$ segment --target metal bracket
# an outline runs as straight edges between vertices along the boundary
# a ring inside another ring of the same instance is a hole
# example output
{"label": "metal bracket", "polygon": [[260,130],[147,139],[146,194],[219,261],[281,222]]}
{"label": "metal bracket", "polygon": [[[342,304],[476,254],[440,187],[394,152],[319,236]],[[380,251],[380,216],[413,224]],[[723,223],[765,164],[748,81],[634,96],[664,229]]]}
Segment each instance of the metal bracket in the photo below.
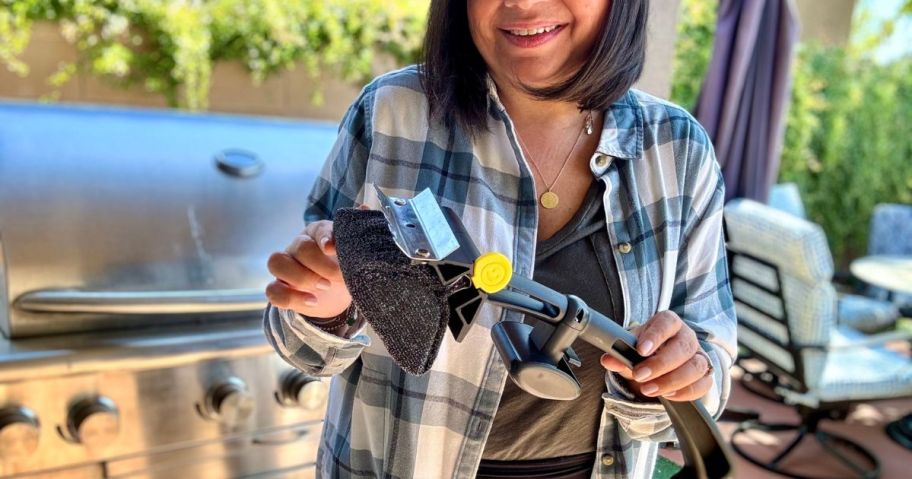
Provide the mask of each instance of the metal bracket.
{"label": "metal bracket", "polygon": [[375,185],[375,189],[382,207],[382,211],[387,220],[396,243],[406,256],[416,261],[441,261],[459,248],[460,246],[446,218],[429,189],[424,190],[414,197],[409,199],[390,197],[383,193],[381,189]]}

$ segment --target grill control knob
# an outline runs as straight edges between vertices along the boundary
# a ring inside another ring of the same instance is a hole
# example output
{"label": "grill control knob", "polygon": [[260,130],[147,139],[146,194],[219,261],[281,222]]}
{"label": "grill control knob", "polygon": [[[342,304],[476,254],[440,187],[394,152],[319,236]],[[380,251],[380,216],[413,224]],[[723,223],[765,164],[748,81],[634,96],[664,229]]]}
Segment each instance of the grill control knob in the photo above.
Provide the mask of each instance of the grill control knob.
{"label": "grill control knob", "polygon": [[69,440],[86,445],[90,449],[102,448],[114,442],[119,434],[120,421],[118,409],[112,400],[104,396],[97,396],[78,400],[71,405],[68,415],[65,435]]}
{"label": "grill control knob", "polygon": [[245,382],[238,378],[232,377],[221,382],[210,388],[200,411],[207,418],[219,421],[223,424],[233,427],[238,425],[251,416],[255,405],[254,399]]}
{"label": "grill control knob", "polygon": [[36,451],[38,446],[40,431],[40,426],[37,416],[29,408],[17,406],[0,409],[0,460],[17,460],[26,458]]}
{"label": "grill control knob", "polygon": [[326,384],[318,379],[308,376],[297,370],[289,370],[280,378],[280,388],[276,395],[278,402],[282,405],[288,407],[298,407],[307,410],[316,410],[325,406],[327,395],[328,393]]}

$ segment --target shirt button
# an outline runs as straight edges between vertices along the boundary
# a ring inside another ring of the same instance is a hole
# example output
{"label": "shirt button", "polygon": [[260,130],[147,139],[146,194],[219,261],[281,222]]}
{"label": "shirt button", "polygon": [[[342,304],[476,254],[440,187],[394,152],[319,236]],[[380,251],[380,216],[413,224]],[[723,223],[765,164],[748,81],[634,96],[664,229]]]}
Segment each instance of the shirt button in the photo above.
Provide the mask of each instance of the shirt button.
{"label": "shirt button", "polygon": [[595,163],[596,167],[601,168],[605,167],[608,163],[609,161],[607,156],[605,155],[597,155]]}
{"label": "shirt button", "polygon": [[631,252],[632,248],[631,244],[627,242],[623,242],[625,243],[621,243],[618,247],[618,251],[623,254],[626,254]]}
{"label": "shirt button", "polygon": [[614,464],[615,460],[613,456],[609,454],[602,455],[600,463],[604,466],[611,466]]}

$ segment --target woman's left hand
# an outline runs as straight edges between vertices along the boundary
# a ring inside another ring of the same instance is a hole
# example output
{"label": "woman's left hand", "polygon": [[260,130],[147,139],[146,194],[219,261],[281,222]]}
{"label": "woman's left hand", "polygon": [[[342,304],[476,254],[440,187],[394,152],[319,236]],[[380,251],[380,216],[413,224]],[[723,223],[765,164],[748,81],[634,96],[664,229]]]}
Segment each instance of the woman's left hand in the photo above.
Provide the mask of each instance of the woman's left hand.
{"label": "woman's left hand", "polygon": [[627,380],[633,392],[646,397],[662,397],[674,401],[689,401],[701,398],[710,390],[713,380],[711,373],[712,367],[707,354],[703,353],[694,331],[682,321],[678,315],[670,311],[663,311],[655,315],[644,325],[637,328],[634,332],[637,336],[637,349],[640,355],[647,358],[632,370],[608,354],[602,355],[601,362],[606,369],[618,373]]}

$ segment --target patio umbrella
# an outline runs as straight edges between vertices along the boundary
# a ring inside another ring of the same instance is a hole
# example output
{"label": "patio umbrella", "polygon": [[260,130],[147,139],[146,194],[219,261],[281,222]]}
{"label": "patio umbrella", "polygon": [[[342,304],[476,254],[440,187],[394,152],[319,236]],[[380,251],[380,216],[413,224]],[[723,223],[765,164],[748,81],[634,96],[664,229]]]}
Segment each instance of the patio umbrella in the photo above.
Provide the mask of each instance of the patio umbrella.
{"label": "patio umbrella", "polygon": [[778,173],[779,159],[790,92],[790,67],[798,34],[798,24],[793,3],[789,0],[720,0],[718,20],[712,59],[700,93],[695,116],[706,129],[713,141],[726,183],[726,200],[736,197],[745,197],[765,202]]}

